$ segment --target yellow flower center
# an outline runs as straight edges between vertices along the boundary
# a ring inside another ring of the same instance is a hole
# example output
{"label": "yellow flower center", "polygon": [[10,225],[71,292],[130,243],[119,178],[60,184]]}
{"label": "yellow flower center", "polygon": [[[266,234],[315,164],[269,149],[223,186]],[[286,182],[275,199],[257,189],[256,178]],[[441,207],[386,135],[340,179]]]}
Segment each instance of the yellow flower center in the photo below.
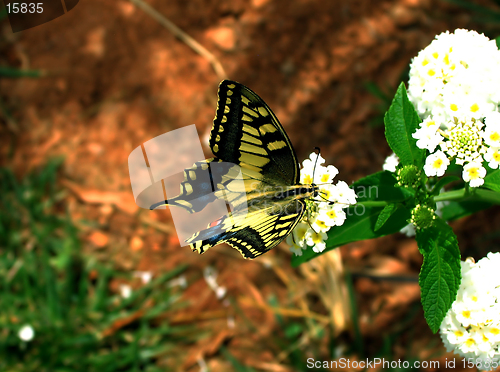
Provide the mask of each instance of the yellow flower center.
{"label": "yellow flower center", "polygon": [[308,228],[306,225],[305,227],[301,227],[297,229],[296,230],[296,235],[299,240],[303,240],[305,236],[308,229]]}
{"label": "yellow flower center", "polygon": [[470,111],[473,112],[477,112],[479,110],[479,106],[475,103],[470,107]]}
{"label": "yellow flower center", "polygon": [[469,172],[469,175],[471,179],[475,179],[479,178],[479,172],[477,167],[473,167],[475,168],[470,168],[468,172]]}
{"label": "yellow flower center", "polygon": [[332,219],[335,219],[337,216],[336,212],[334,211],[336,210],[331,210],[327,212],[328,217]]}
{"label": "yellow flower center", "polygon": [[452,111],[456,111],[458,110],[458,106],[456,104],[452,104],[451,103],[450,108]]}
{"label": "yellow flower center", "polygon": [[321,220],[316,220],[316,224],[322,229],[326,228],[327,226],[325,222]]}
{"label": "yellow flower center", "polygon": [[440,169],[442,167],[443,161],[442,159],[436,159],[433,164],[433,168],[438,169]]}
{"label": "yellow flower center", "polygon": [[314,183],[312,181],[312,177],[309,175],[305,175],[304,180],[304,182],[302,183],[306,184],[310,184]]}
{"label": "yellow flower center", "polygon": [[324,199],[329,200],[331,194],[329,190],[323,189],[320,190],[321,195],[323,195]]}
{"label": "yellow flower center", "polygon": [[470,338],[464,343],[469,347],[470,347],[475,344],[475,341],[471,338]]}
{"label": "yellow flower center", "polygon": [[490,135],[490,139],[493,141],[498,141],[500,138],[500,134],[498,132],[494,132]]}
{"label": "yellow flower center", "polygon": [[322,242],[322,237],[320,233],[313,232],[311,235],[312,237],[313,242],[316,244]]}

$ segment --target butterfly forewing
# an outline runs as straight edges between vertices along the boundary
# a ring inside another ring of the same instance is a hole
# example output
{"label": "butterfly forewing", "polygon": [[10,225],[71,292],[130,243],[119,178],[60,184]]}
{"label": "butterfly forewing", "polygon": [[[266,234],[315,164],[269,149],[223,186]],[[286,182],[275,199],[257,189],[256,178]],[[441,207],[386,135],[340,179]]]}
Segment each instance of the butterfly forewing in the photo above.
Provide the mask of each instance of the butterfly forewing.
{"label": "butterfly forewing", "polygon": [[210,137],[210,146],[215,156],[224,160],[258,172],[262,176],[262,180],[272,184],[293,185],[299,183],[299,170],[296,155],[289,139],[275,115],[263,100],[247,87],[232,81],[222,81],[219,87],[217,111]]}

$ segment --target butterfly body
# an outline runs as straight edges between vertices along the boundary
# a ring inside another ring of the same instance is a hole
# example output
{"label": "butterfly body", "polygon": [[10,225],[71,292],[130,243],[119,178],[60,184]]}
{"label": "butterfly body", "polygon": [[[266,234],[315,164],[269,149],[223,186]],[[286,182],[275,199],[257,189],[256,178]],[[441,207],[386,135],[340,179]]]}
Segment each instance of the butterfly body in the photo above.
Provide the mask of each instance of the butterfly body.
{"label": "butterfly body", "polygon": [[[187,240],[193,250],[203,254],[208,248],[225,242],[238,250],[245,258],[252,259],[271,249],[283,241],[301,219],[306,210],[305,199],[318,196],[318,187],[314,185],[299,185],[300,170],[294,150],[283,128],[274,114],[261,98],[248,88],[236,82],[224,80],[219,86],[217,110],[208,144],[216,157],[198,162],[184,172],[184,180],[181,184],[178,196],[152,206],[152,208],[165,204],[181,207],[192,213],[198,212],[211,202],[218,200],[223,200],[230,204],[232,211],[209,224],[207,228],[196,233]],[[210,177],[202,177],[208,173]]]}

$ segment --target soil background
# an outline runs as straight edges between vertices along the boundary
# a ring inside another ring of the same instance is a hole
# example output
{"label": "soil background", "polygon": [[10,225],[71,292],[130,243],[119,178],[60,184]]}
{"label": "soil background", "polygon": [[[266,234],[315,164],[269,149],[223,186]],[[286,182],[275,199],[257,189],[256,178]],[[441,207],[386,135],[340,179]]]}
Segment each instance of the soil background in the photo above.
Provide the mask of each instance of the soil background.
{"label": "soil background", "polygon": [[[453,358],[426,326],[420,305],[417,279],[421,258],[414,240],[401,235],[354,243],[298,269],[291,268],[288,248],[283,244],[256,261],[246,261],[228,246],[219,246],[200,256],[179,245],[168,210],[154,211],[141,210],[134,204],[126,161],[131,151],[142,143],[168,131],[195,123],[207,158],[212,156],[206,144],[216,106],[217,86],[223,76],[217,75],[208,59],[200,55],[132,2],[123,0],[83,0],[67,14],[44,25],[13,34],[7,19],[1,23],[0,65],[41,70],[44,77],[0,80],[0,97],[11,116],[2,115],[0,126],[0,165],[12,168],[19,176],[46,163],[51,157],[64,156],[60,185],[67,190],[66,204],[80,232],[85,253],[113,263],[125,270],[151,271],[154,275],[182,264],[189,265],[184,275],[189,285],[182,296],[190,305],[182,311],[166,315],[173,324],[194,323],[209,334],[193,344],[179,346],[178,352],[162,363],[171,371],[198,371],[203,360],[213,372],[235,370],[219,350],[222,344],[243,364],[264,371],[296,371],[289,357],[291,349],[300,349],[308,356],[323,360],[345,357],[355,360],[384,355],[393,360],[444,360]],[[439,33],[460,28],[474,29],[496,38],[498,25],[481,25],[472,13],[444,1],[430,0],[295,0],[167,1],[154,0],[147,2],[211,52],[225,69],[227,77],[245,84],[262,97],[280,119],[293,144],[299,159],[306,159],[317,145],[328,163],[340,169],[338,178],[349,183],[381,169],[385,157],[391,153],[384,137],[382,117],[387,105],[367,89],[374,85],[391,98],[400,82],[407,79],[409,61]],[[491,251],[498,251],[500,212],[494,208],[453,223],[463,255],[479,259]],[[353,350],[356,328],[349,319],[338,319],[349,300],[335,295],[328,285],[342,286],[344,270],[351,273],[357,311],[354,317],[363,341],[363,356]],[[203,269],[210,265],[218,272],[217,282],[227,290],[226,300],[219,300],[203,278]],[[307,330],[288,340],[281,321],[305,324]],[[280,347],[276,340],[287,339],[290,346]],[[397,280],[380,280],[376,276],[394,276]],[[279,306],[269,306],[270,297],[276,298]]]}

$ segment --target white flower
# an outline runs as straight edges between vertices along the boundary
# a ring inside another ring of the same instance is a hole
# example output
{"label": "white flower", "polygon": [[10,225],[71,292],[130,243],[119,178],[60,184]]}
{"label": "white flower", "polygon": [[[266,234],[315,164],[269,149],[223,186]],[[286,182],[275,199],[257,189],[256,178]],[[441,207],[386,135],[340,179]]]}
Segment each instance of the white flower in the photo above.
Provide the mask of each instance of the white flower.
{"label": "white flower", "polygon": [[404,234],[408,237],[412,237],[416,235],[416,231],[415,226],[411,223],[408,224],[400,230],[400,233]]}
{"label": "white flower", "polygon": [[182,288],[187,288],[187,284],[188,285],[186,277],[184,275],[180,275],[179,277],[172,279],[168,282],[169,287],[173,287],[178,286]]}
{"label": "white flower", "polygon": [[[311,153],[310,158],[303,161],[303,168],[301,169],[301,173],[300,184],[311,184],[313,183],[319,185],[332,183],[333,179],[338,173],[338,169],[332,165],[326,167],[322,165],[325,161],[321,156],[315,153]],[[316,163],[316,158],[318,160]]]}
{"label": "white flower", "polygon": [[427,176],[436,176],[440,177],[443,176],[450,162],[446,156],[443,151],[440,150],[435,153],[428,156],[424,167],[424,171]]}
{"label": "white flower", "polygon": [[396,170],[396,168],[399,163],[399,159],[395,153],[392,153],[391,155],[386,158],[382,167],[385,171],[395,172]]}
{"label": "white flower", "polygon": [[119,288],[121,297],[125,299],[129,298],[130,297],[132,293],[132,289],[129,285],[125,284],[120,284]]}
{"label": "white flower", "polygon": [[484,141],[488,146],[495,147],[500,147],[500,123],[497,123],[493,124],[487,124],[484,133]]}
{"label": "white flower", "polygon": [[295,227],[291,234],[288,235],[286,242],[290,247],[290,251],[297,256],[302,256],[302,250],[307,248],[305,241],[305,237],[307,232],[310,228],[308,224],[303,222],[299,222]]}
{"label": "white flower", "polygon": [[470,187],[477,187],[481,186],[484,182],[484,178],[486,174],[486,169],[478,162],[470,162],[463,167],[462,177],[465,182],[469,182]]}
{"label": "white flower", "polygon": [[416,130],[416,132],[412,134],[412,138],[418,139],[416,144],[418,148],[430,150],[428,151],[433,152],[443,139],[443,137],[438,131],[439,127],[436,122],[430,115],[420,124],[420,128]]}
{"label": "white flower", "polygon": [[208,286],[215,292],[216,296],[219,300],[223,298],[225,296],[226,292],[226,288],[218,285],[216,280],[217,276],[217,272],[215,268],[211,266],[206,266],[203,272],[203,274],[204,278]]}
{"label": "white flower", "polygon": [[[297,256],[302,256],[303,252],[302,248],[299,246],[293,244],[288,240],[288,236],[286,243],[290,245],[289,250]],[[290,235],[289,236],[290,238]]]}
{"label": "white flower", "polygon": [[18,335],[18,337],[23,341],[27,342],[31,341],[34,337],[34,329],[29,325],[25,325],[19,330]]}
{"label": "white flower", "polygon": [[133,273],[135,277],[137,277],[141,278],[142,283],[145,284],[149,283],[151,281],[153,273],[149,271],[137,271]]}
{"label": "white flower", "polygon": [[340,226],[344,223],[346,218],[346,214],[343,209],[343,205],[335,204],[327,207],[321,210],[319,214],[321,217],[325,216],[325,220],[327,225],[332,226]]}
{"label": "white flower", "polygon": [[461,262],[461,268],[462,280],[455,301],[445,317],[440,327],[441,337],[446,349],[467,358],[482,359],[483,363],[487,359],[500,358],[500,293],[496,292],[500,285],[500,277],[497,272],[500,265],[500,253],[490,253],[476,264],[468,260]]}
{"label": "white flower", "polygon": [[327,232],[330,228],[331,227],[330,222],[328,217],[324,212],[324,210],[320,209],[320,211],[315,218],[312,223],[311,226],[314,231]]}
{"label": "white flower", "polygon": [[500,112],[494,111],[485,116],[485,122],[486,126],[495,126],[500,125]]}
{"label": "white flower", "polygon": [[499,167],[500,163],[500,148],[497,148],[489,147],[484,156],[484,158],[488,163],[489,167],[493,169],[497,169]]}
{"label": "white flower", "polygon": [[327,238],[327,234],[324,232],[316,232],[312,230],[309,230],[306,235],[306,242],[308,246],[312,246],[314,252],[319,253],[323,251],[326,247],[326,245],[325,241]]}
{"label": "white flower", "polygon": [[343,204],[345,207],[356,204],[356,199],[357,197],[355,192],[353,189],[349,188],[348,184],[344,181],[339,181],[333,189],[332,198],[331,200],[335,201],[340,204]]}

